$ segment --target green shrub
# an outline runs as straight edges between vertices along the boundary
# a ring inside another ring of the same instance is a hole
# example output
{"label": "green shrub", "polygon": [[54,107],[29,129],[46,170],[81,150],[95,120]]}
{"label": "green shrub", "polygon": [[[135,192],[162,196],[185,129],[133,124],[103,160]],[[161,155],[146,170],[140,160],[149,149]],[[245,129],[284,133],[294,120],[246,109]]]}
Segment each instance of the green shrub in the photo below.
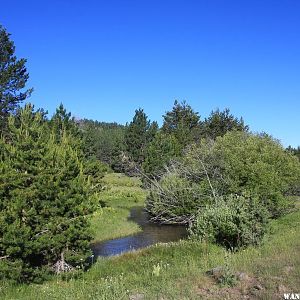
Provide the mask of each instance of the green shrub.
{"label": "green shrub", "polygon": [[217,138],[213,151],[217,153],[222,157],[223,163],[223,168],[222,175],[226,183],[224,187],[224,194],[237,193],[235,194],[250,193],[257,196],[267,208],[273,217],[277,217],[286,213],[290,203],[287,199],[286,195],[292,190],[299,186],[300,178],[300,164],[296,157],[286,151],[278,141],[265,134],[254,135],[254,134],[239,132],[230,132],[221,138]]}
{"label": "green shrub", "polygon": [[203,197],[203,193],[201,191],[201,186],[192,182],[173,173],[169,173],[162,178],[159,185],[153,185],[150,194],[147,198],[146,206],[149,212],[153,215],[153,219],[165,223],[188,223],[191,215],[201,207],[211,201],[211,197]]}
{"label": "green shrub", "polygon": [[189,230],[192,238],[204,241],[215,242],[232,249],[240,247],[259,243],[265,232],[269,217],[269,214],[266,208],[261,204],[257,198],[252,198],[243,196],[231,195],[227,197],[218,197],[214,204],[206,206],[204,209],[200,210],[193,224]]}
{"label": "green shrub", "polygon": [[250,195],[256,198],[269,212],[272,218],[276,218],[287,212],[292,203],[287,196],[299,186],[300,178],[300,164],[298,159],[282,147],[279,142],[264,134],[258,135],[242,132],[232,131],[222,137],[218,137],[215,141],[203,139],[198,144],[192,145],[187,149],[183,158],[170,162],[161,179],[151,183],[150,194],[147,200],[147,207],[157,220],[164,221],[170,219],[188,223],[193,219],[197,212],[210,203],[218,196],[227,196],[232,194],[241,195]]}

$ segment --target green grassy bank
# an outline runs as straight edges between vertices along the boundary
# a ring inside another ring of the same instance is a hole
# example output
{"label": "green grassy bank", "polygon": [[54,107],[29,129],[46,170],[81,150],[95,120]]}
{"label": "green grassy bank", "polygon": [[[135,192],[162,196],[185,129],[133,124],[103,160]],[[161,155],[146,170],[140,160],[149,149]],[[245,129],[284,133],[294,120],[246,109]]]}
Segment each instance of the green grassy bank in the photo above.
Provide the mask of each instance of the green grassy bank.
{"label": "green grassy bank", "polygon": [[[141,250],[116,257],[99,259],[96,264],[79,278],[72,278],[66,282],[58,277],[41,285],[34,284],[28,285],[12,285],[8,283],[0,283],[0,299],[127,299],[135,300],[142,299],[278,299],[283,299],[283,292],[299,292],[300,282],[300,211],[297,210],[271,223],[269,232],[260,247],[251,247],[233,254],[226,253],[223,248],[214,245],[189,241],[183,241],[167,244],[160,244]],[[98,214],[93,217],[93,227],[97,234],[96,240],[101,240],[133,233],[140,230],[135,224],[128,221],[129,208],[133,206],[142,205],[145,194],[141,189],[138,179],[129,179],[121,175],[111,174],[104,180],[109,187],[103,193],[103,200],[109,205],[102,214]],[[218,266],[225,267],[229,275],[243,272],[241,279],[233,287],[217,284],[215,279],[205,273],[209,270]]]}
{"label": "green grassy bank", "polygon": [[142,229],[135,223],[128,220],[131,208],[135,206],[143,206],[145,201],[146,193],[141,187],[141,181],[137,178],[130,178],[122,174],[111,173],[106,175],[103,179],[103,191],[101,195],[101,201],[104,202],[105,207],[95,213],[91,220],[93,233],[94,233],[94,242],[111,239],[133,234],[138,232]]}

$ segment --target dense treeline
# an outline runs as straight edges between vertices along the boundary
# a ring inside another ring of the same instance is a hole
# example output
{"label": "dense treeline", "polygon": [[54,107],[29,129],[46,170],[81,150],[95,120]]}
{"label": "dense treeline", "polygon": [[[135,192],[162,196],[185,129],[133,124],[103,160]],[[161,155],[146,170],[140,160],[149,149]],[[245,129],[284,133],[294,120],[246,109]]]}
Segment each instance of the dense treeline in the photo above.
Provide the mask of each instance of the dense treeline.
{"label": "dense treeline", "polygon": [[22,102],[30,96],[32,89],[25,88],[29,76],[25,66],[26,60],[16,58],[14,45],[5,29],[0,26],[0,126],[1,130],[0,149],[0,278],[8,278],[17,281],[28,281],[40,279],[46,274],[79,268],[83,268],[90,254],[89,244],[92,238],[89,228],[89,217],[100,206],[99,195],[103,173],[112,170],[142,177],[145,185],[150,191],[146,206],[154,221],[170,223],[189,223],[192,237],[211,241],[234,247],[258,243],[263,235],[269,219],[278,217],[289,210],[292,204],[286,196],[300,191],[300,165],[299,158],[300,149],[283,149],[279,142],[265,134],[252,134],[243,119],[232,115],[229,109],[212,111],[208,117],[203,119],[188,103],[176,101],[170,111],[165,113],[161,128],[156,121],[151,121],[142,108],[136,110],[132,120],[124,126],[116,123],[107,123],[84,119],[76,120],[61,104],[50,118],[43,109],[35,110],[31,103],[21,107]]}
{"label": "dense treeline", "polygon": [[212,111],[210,115],[201,122],[199,113],[194,111],[191,106],[184,102],[175,101],[173,108],[163,116],[163,123],[160,129],[156,121],[151,121],[142,108],[136,110],[132,120],[124,126],[116,123],[108,123],[89,120],[77,120],[84,142],[84,152],[87,157],[94,157],[107,164],[114,170],[120,172],[124,172],[130,175],[144,175],[151,178],[157,177],[159,173],[163,171],[165,165],[171,158],[180,157],[188,145],[193,142],[199,142],[203,137],[214,139],[218,136],[223,136],[227,131],[235,130],[248,131],[248,126],[245,125],[242,118],[238,119],[231,114],[229,109]]}
{"label": "dense treeline", "polygon": [[124,139],[125,127],[116,123],[107,123],[84,119],[85,120],[78,120],[77,123],[82,133],[83,142],[84,146],[84,153],[87,158],[95,158],[101,161],[116,170],[120,169],[119,159],[124,150]]}

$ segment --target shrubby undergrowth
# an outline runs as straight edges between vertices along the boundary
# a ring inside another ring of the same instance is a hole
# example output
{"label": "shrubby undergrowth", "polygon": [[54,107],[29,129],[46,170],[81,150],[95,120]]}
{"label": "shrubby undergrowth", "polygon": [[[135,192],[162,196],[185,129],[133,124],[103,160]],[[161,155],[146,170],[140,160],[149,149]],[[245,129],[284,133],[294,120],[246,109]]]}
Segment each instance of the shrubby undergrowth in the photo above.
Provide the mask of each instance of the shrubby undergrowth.
{"label": "shrubby undergrowth", "polygon": [[292,205],[287,198],[288,192],[300,186],[300,164],[298,159],[290,153],[284,150],[280,143],[265,134],[261,135],[238,131],[232,131],[214,140],[204,139],[188,148],[183,158],[170,162],[160,180],[153,180],[151,184],[151,192],[147,200],[147,208],[152,215],[154,220],[167,223],[185,223],[190,224],[193,237],[205,239],[223,244],[230,247],[238,247],[251,244],[257,244],[263,235],[268,219],[277,217],[287,212]]}
{"label": "shrubby undergrowth", "polygon": [[195,220],[189,230],[191,237],[205,241],[214,242],[225,246],[232,249],[253,244],[258,244],[266,231],[269,216],[269,213],[265,206],[256,198],[245,197],[244,196],[231,195],[227,197],[218,197],[214,204],[204,207],[197,215]]}

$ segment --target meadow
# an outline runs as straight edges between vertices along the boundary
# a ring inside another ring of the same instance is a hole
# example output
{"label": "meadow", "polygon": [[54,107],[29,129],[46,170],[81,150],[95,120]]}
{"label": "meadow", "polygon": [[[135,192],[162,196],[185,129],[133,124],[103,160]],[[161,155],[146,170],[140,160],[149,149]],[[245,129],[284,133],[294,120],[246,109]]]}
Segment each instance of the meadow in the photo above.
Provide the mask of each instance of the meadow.
{"label": "meadow", "polygon": [[[216,245],[187,240],[165,244],[158,244],[145,249],[109,258],[98,258],[97,262],[86,272],[71,276],[67,279],[57,276],[42,284],[16,285],[6,282],[0,283],[0,299],[126,299],[136,300],[143,299],[281,299],[284,292],[296,292],[300,285],[300,222],[299,199],[296,199],[297,204],[294,211],[285,216],[271,222],[268,233],[260,246],[247,248],[236,252],[229,252]],[[105,214],[100,211],[95,214],[92,219],[92,227],[95,233],[95,241],[105,240],[135,233],[141,230],[136,224],[127,220],[130,206],[143,205],[146,193],[141,187],[140,181],[135,178],[130,178],[117,174],[107,174],[103,181],[105,188],[102,194],[102,199],[106,205],[103,209]],[[206,273],[214,268],[216,272],[212,276]],[[222,270],[222,275],[218,274],[218,270]]]}

